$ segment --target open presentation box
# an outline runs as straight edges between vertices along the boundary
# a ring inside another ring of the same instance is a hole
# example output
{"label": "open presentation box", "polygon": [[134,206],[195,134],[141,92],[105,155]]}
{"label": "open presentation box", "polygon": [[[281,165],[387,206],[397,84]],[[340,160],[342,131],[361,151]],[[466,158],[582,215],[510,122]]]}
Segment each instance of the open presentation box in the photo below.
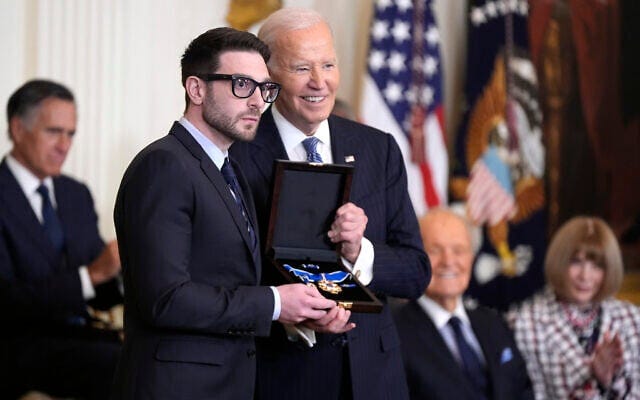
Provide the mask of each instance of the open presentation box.
{"label": "open presentation box", "polygon": [[335,212],[340,206],[348,201],[354,168],[347,165],[324,164],[275,160],[275,176],[268,232],[266,243],[268,258],[288,281],[315,285],[323,296],[336,301],[341,306],[352,311],[374,313],[382,311],[382,303],[343,265],[336,246],[329,239],[327,234],[334,219]]}

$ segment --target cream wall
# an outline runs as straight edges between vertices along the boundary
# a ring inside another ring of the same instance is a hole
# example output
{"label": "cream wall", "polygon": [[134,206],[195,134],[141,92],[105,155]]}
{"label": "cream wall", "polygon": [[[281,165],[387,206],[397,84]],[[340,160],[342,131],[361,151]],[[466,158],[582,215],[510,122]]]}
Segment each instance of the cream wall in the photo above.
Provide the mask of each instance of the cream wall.
{"label": "cream wall", "polygon": [[[53,79],[67,84],[76,94],[79,111],[78,131],[73,148],[64,168],[65,172],[87,183],[92,191],[100,218],[100,229],[106,239],[114,237],[112,210],[116,192],[122,174],[132,157],[146,144],[166,134],[171,122],[180,117],[184,106],[179,67],[179,57],[190,40],[208,28],[224,25],[228,0],[0,0],[0,48],[4,52],[0,68],[0,99],[3,111],[0,140],[0,155],[7,153],[11,146],[6,134],[6,102],[11,93],[26,80],[36,77]],[[342,79],[339,95],[357,106],[359,101],[360,79],[365,64],[369,25],[373,4],[373,0],[284,0],[285,5],[314,8],[326,16],[334,29]],[[467,0],[434,0],[435,11],[441,27],[443,61],[445,68],[445,95],[449,136],[459,113],[459,94],[463,83],[465,30],[464,15]]]}

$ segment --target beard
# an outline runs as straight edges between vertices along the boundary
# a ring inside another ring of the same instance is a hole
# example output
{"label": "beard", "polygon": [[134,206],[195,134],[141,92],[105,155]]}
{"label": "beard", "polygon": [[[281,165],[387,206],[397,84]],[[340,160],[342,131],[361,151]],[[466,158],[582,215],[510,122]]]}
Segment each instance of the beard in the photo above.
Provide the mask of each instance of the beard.
{"label": "beard", "polygon": [[233,141],[243,141],[245,142],[253,140],[256,134],[258,123],[245,123],[241,119],[248,116],[260,118],[261,114],[259,109],[250,110],[233,116],[226,113],[216,105],[215,99],[211,95],[211,101],[206,101],[203,105],[203,119],[209,126],[229,139]]}

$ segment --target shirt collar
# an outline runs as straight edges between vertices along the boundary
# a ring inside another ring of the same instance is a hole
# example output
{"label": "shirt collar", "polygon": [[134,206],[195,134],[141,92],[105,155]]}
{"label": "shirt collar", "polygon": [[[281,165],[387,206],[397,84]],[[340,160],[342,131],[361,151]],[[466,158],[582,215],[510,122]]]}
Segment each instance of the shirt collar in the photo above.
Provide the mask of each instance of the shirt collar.
{"label": "shirt collar", "polygon": [[[291,154],[295,152],[295,147],[301,145],[302,141],[309,137],[292,124],[277,110],[277,106],[271,108],[275,124],[279,132],[287,154]],[[324,146],[330,146],[330,134],[328,120],[325,119],[319,124],[317,129],[313,136],[317,138]]]}
{"label": "shirt collar", "polygon": [[34,194],[42,182],[49,190],[51,201],[55,206],[55,199],[53,181],[52,177],[47,177],[42,181],[37,177],[26,167],[12,156],[11,154],[7,154],[6,159],[8,167],[23,191],[28,197]]}
{"label": "shirt collar", "polygon": [[462,297],[458,298],[456,307],[452,313],[448,311],[432,299],[425,295],[422,295],[417,301],[423,310],[427,313],[434,323],[437,329],[440,330],[445,326],[446,326],[452,316],[457,316],[466,325],[471,325],[467,314],[463,306]]}
{"label": "shirt collar", "polygon": [[228,157],[228,152],[224,152],[221,150],[210,140],[203,134],[191,123],[184,116],[178,121],[192,136],[218,168],[221,169],[225,158]]}

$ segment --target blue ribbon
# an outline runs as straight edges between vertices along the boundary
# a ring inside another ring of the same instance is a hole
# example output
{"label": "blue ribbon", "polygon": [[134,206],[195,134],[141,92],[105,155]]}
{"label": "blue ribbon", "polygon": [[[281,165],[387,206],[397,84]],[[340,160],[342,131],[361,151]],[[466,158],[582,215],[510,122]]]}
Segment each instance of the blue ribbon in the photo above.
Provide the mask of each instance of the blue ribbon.
{"label": "blue ribbon", "polygon": [[284,264],[283,267],[293,274],[301,280],[306,283],[323,281],[338,283],[343,281],[351,276],[351,274],[347,272],[343,271],[336,271],[329,273],[325,273],[315,274],[310,272],[295,268],[288,264]]}

